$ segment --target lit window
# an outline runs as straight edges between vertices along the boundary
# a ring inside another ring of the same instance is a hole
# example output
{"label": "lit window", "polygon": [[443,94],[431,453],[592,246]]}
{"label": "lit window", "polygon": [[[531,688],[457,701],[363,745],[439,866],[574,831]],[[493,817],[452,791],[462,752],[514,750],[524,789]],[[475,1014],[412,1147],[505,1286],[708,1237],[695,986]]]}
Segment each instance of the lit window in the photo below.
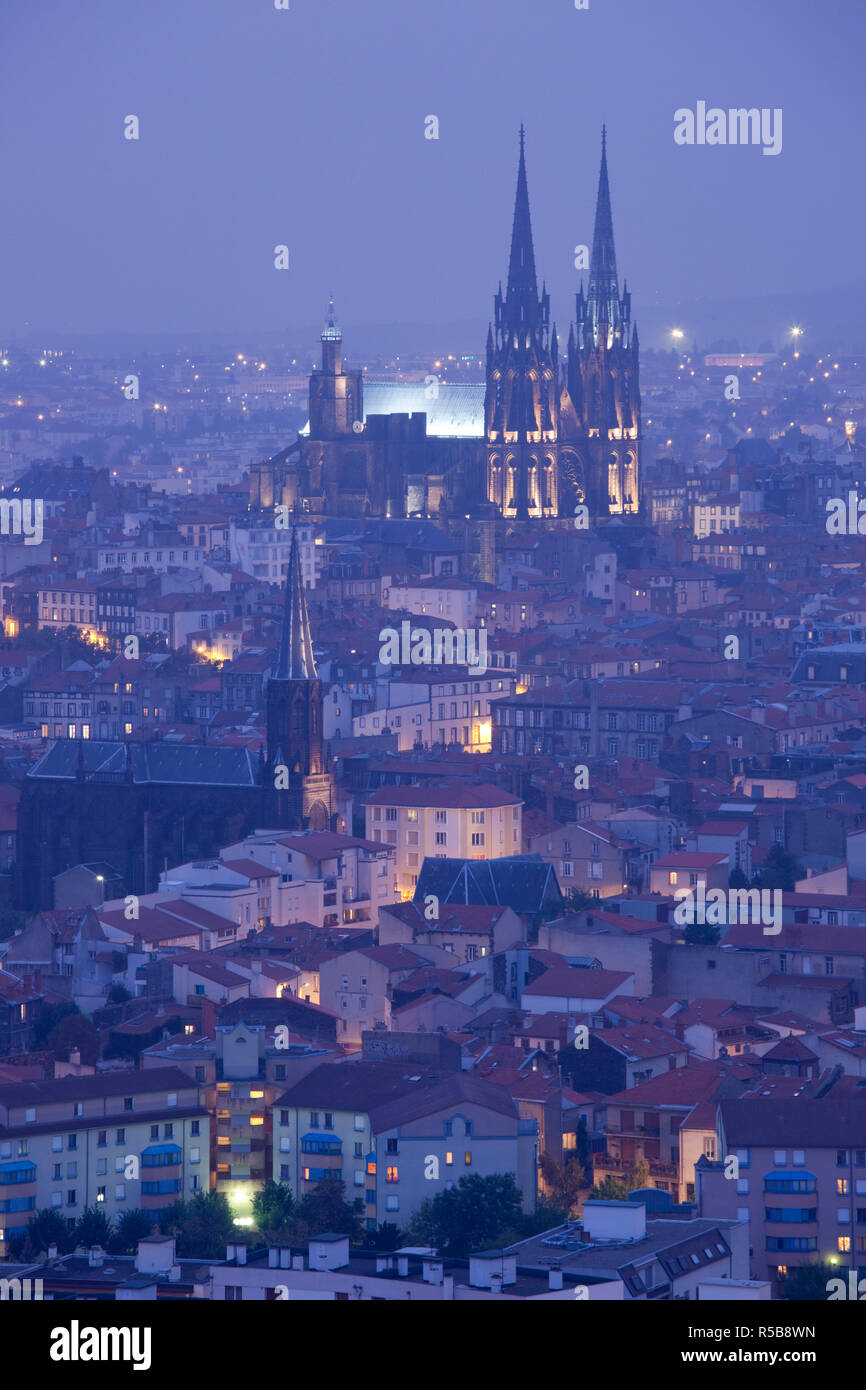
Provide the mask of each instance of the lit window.
{"label": "lit window", "polygon": [[386,1181],[389,1183],[395,1183],[399,1181],[399,1171],[397,1166],[388,1166],[386,1169]]}

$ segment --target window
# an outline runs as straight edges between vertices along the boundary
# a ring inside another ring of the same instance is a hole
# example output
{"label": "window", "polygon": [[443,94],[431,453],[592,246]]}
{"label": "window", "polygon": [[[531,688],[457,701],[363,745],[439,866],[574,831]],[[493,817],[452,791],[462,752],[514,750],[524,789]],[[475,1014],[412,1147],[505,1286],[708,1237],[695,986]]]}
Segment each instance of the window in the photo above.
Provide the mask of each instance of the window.
{"label": "window", "polygon": [[386,1182],[391,1183],[395,1183],[399,1181],[399,1168],[395,1165],[386,1167]]}
{"label": "window", "polygon": [[800,1208],[765,1207],[765,1218],[768,1223],[811,1223],[817,1220],[817,1207]]}

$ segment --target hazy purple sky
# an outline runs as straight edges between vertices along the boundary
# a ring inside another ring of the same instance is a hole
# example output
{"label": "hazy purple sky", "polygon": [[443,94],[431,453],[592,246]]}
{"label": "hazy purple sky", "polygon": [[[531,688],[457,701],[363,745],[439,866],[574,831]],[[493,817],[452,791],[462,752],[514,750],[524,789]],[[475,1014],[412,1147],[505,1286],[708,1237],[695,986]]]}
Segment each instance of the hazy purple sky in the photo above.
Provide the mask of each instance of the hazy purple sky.
{"label": "hazy purple sky", "polygon": [[[1,0],[2,182],[0,330],[139,331],[274,329],[319,322],[332,287],[342,321],[428,323],[488,315],[497,279],[505,276],[520,120],[527,125],[527,157],[539,277],[546,277],[562,329],[577,283],[572,248],[590,240],[602,120],[606,121],[619,271],[633,285],[636,308],[682,299],[793,292],[863,284],[866,0],[591,0],[588,12],[565,0],[296,0],[285,13],[266,0]],[[702,100],[711,105],[783,108],[783,151],[772,158],[756,147],[680,148],[673,142],[674,110]],[[133,113],[142,121],[139,142],[123,139],[123,118]],[[291,270],[272,268],[276,243],[290,245]],[[424,139],[424,117],[440,119],[440,140]]]}

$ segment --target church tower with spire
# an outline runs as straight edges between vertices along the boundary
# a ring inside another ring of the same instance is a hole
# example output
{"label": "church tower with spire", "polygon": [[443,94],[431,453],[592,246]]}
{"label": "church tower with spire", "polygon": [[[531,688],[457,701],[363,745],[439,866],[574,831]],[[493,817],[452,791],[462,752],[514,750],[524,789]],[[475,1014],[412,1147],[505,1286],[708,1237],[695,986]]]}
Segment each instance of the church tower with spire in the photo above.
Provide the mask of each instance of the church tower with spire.
{"label": "church tower with spire", "polygon": [[325,768],[323,733],[323,694],[314,658],[308,613],[301,570],[297,531],[293,529],[278,661],[267,685],[267,776],[273,788],[279,825],[288,828],[329,829],[334,811],[333,777]]}
{"label": "church tower with spire", "polygon": [[336,320],[333,296],[329,301],[328,316],[321,335],[321,367],[313,371],[310,381],[310,436],[316,440],[330,440],[351,437],[354,423],[363,418],[363,387],[361,370],[345,370],[342,354],[342,331]]}
{"label": "church tower with spire", "polygon": [[625,282],[620,296],[616,264],[606,149],[606,131],[603,126],[601,159],[589,277],[586,295],[582,283],[576,298],[576,324],[570,329],[567,364],[567,397],[563,403],[567,435],[574,439],[580,458],[578,492],[588,504],[591,515],[632,514],[639,512],[639,453],[641,434],[638,333],[631,320],[631,297]]}
{"label": "church tower with spire", "polygon": [[488,330],[485,405],[487,498],[501,516],[520,519],[556,517],[559,505],[559,369],[556,330],[550,323],[549,298],[545,285],[538,291],[531,225],[525,155],[525,132],[521,124],[519,162],[507,286],[503,296],[501,282],[494,301],[494,321]]}

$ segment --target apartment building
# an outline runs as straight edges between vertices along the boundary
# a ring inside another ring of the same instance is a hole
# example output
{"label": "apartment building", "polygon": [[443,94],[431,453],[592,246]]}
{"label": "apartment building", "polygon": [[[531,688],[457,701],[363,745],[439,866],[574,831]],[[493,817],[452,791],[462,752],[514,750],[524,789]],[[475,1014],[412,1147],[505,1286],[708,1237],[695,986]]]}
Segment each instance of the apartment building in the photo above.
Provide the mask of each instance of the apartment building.
{"label": "apartment building", "polygon": [[366,834],[374,842],[394,845],[396,854],[395,873],[397,894],[405,900],[413,896],[424,857],[484,860],[520,854],[522,846],[522,799],[489,785],[468,785],[454,781],[449,787],[385,786],[371,793],[366,799]]}
{"label": "apartment building", "polygon": [[346,1184],[347,1198],[363,1197],[366,1229],[374,1231],[381,1222],[406,1225],[422,1201],[455,1184],[462,1174],[512,1172],[523,1195],[524,1210],[533,1211],[536,1198],[537,1122],[520,1118],[516,1101],[503,1088],[461,1073],[399,1062],[359,1061],[329,1063],[315,1069],[277,1099],[274,1106],[274,1179],[288,1183],[300,1197],[323,1177],[338,1177]]}
{"label": "apartment building", "polygon": [[439,962],[443,958],[436,950],[409,947],[403,944],[360,947],[357,951],[348,950],[322,961],[319,971],[321,1001],[340,1018],[338,1042],[359,1048],[364,1031],[378,1026],[391,1027],[393,992],[411,974],[434,961]]}
{"label": "apartment building", "polygon": [[523,939],[524,930],[520,919],[511,907],[453,903],[440,905],[439,915],[434,921],[426,916],[423,902],[398,903],[381,909],[377,935],[381,946],[399,942],[419,947],[432,946],[448,952],[454,966],[473,963],[477,970],[477,962],[491,959]]}
{"label": "apartment building", "polygon": [[447,578],[440,575],[435,578],[403,581],[399,580],[383,581],[382,595],[384,606],[389,609],[421,616],[425,615],[448,619],[457,627],[465,630],[473,624],[477,616],[478,598],[477,586],[458,578]]}
{"label": "apartment building", "polygon": [[39,630],[58,631],[71,625],[94,633],[97,628],[97,581],[68,580],[61,584],[40,585],[37,595]]}
{"label": "apartment building", "polygon": [[179,1068],[169,1067],[150,1070],[64,1078],[51,1081],[24,1081],[0,1086],[0,1253],[5,1253],[9,1239],[23,1233],[33,1211],[54,1208],[73,1225],[88,1205],[100,1206],[110,1218],[137,1207],[153,1213],[154,1222],[178,1198],[209,1187],[210,1122],[197,1085]]}
{"label": "apartment building", "polygon": [[249,932],[304,921],[322,927],[375,921],[380,907],[393,900],[393,851],[385,844],[330,832],[300,832],[284,834],[264,829],[224,848],[218,858],[207,861],[191,861],[164,872],[160,878],[160,895],[182,898],[186,903],[235,922],[239,937]]}
{"label": "apartment building", "polygon": [[190,542],[178,532],[146,532],[140,535],[125,537],[98,545],[97,566],[100,573],[107,571],[119,571],[129,574],[138,569],[151,569],[158,573],[167,573],[170,567],[199,570],[204,554],[199,546]]}
{"label": "apartment building", "polygon": [[513,693],[516,685],[516,673],[491,666],[485,673],[476,674],[469,668],[455,667],[448,680],[443,680],[441,672],[414,671],[411,679],[391,682],[388,707],[368,708],[352,717],[351,726],[354,737],[376,736],[383,733],[396,734],[399,751],[408,751],[417,745],[457,745],[474,752],[491,751],[493,723],[492,709],[496,702]]}
{"label": "apartment building", "polygon": [[644,871],[640,848],[624,840],[603,825],[588,821],[581,824],[571,823],[531,838],[528,847],[554,866],[564,891],[577,891],[601,898],[615,896],[627,891],[630,884],[641,886]]}
{"label": "apartment building", "polygon": [[301,525],[292,530],[287,526],[276,528],[276,512],[273,520],[257,519],[242,522],[232,521],[229,530],[228,544],[231,563],[245,573],[274,584],[283,583],[288,570],[293,534],[297,539],[302,578],[305,589],[314,589],[317,585],[325,558],[325,552],[312,526]]}
{"label": "apartment building", "polygon": [[536,687],[494,703],[492,741],[494,749],[502,753],[587,756],[657,760],[663,739],[680,712],[681,693],[679,685],[661,681],[647,681],[635,677],[602,681],[577,680]]}
{"label": "apartment building", "polygon": [[723,1217],[749,1223],[752,1277],[776,1282],[797,1267],[817,1260],[832,1261],[843,1277],[847,1269],[866,1275],[866,1130],[861,1093],[855,1080],[834,1087],[832,1096],[757,1097],[721,1101],[717,1107],[717,1160],[696,1165],[697,1197],[702,1215]]}

